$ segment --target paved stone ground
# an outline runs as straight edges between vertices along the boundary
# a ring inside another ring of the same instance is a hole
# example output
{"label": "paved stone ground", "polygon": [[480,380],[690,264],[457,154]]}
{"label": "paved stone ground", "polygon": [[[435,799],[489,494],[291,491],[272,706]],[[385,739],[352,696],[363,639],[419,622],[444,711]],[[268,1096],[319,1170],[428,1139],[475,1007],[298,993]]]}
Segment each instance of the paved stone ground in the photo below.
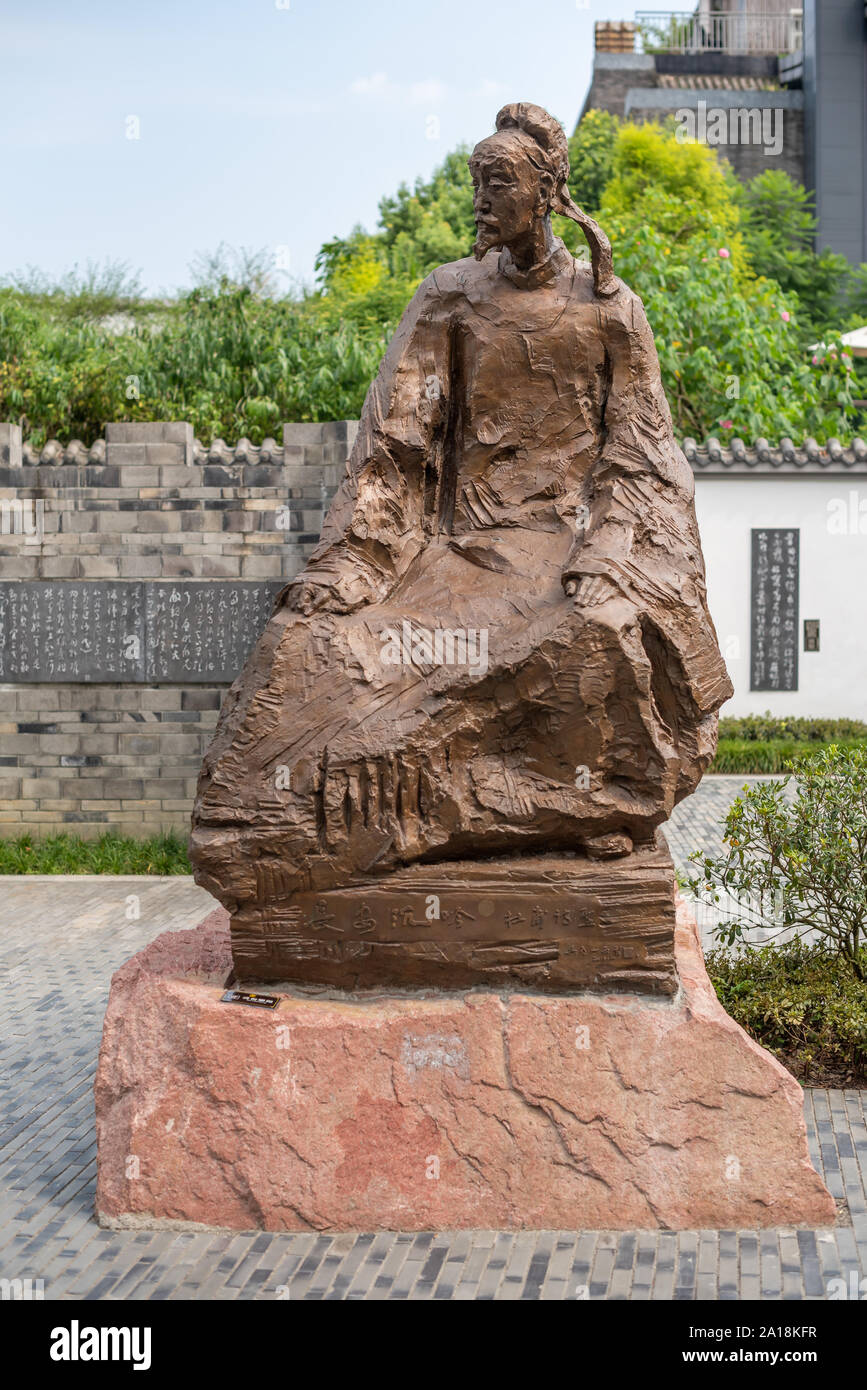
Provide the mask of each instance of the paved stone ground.
{"label": "paved stone ground", "polygon": [[[805,1101],[812,1156],[834,1196],[849,1207],[841,1225],[825,1230],[646,1232],[464,1232],[297,1235],[102,1231],[92,1219],[95,1175],[92,1082],[111,972],[162,930],[192,927],[212,904],[208,895],[184,878],[51,878],[0,878],[0,997],[3,1067],[0,1076],[0,1279],[42,1280],[47,1299],[572,1299],[823,1299],[831,1279],[867,1275],[867,1092],[807,1091]],[[671,832],[672,851],[680,863],[692,847],[712,847],[715,819],[744,778],[706,780],[696,797],[679,808]]]}
{"label": "paved stone ground", "polygon": [[687,863],[691,852],[698,850],[708,854],[718,854],[722,846],[722,823],[731,804],[745,786],[754,786],[763,781],[780,780],[775,778],[740,775],[716,775],[705,777],[696,792],[678,805],[664,829],[676,868],[693,875],[696,870]]}

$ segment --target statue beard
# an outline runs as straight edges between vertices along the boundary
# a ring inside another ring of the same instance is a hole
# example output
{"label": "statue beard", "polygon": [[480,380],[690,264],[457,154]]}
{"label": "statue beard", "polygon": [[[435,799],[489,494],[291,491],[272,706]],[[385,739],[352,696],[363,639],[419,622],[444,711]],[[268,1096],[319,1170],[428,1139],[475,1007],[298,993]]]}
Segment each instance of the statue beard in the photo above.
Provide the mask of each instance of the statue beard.
{"label": "statue beard", "polygon": [[472,248],[472,252],[476,260],[481,260],[490,250],[500,248],[502,244],[500,235],[493,228],[482,226],[477,228],[477,236]]}

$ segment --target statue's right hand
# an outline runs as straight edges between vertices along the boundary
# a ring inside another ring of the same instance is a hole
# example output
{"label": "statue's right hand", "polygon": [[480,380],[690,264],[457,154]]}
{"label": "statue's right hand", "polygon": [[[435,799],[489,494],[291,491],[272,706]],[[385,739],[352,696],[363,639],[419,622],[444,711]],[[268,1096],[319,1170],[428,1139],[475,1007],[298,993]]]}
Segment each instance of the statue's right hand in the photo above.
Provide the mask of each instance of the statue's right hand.
{"label": "statue's right hand", "polygon": [[563,583],[566,596],[574,599],[576,608],[583,609],[598,605],[619,594],[618,586],[605,574],[589,574],[584,576],[571,577]]}
{"label": "statue's right hand", "polygon": [[280,605],[307,616],[324,607],[333,596],[331,586],[309,581],[300,578],[287,586],[281,593],[279,600]]}

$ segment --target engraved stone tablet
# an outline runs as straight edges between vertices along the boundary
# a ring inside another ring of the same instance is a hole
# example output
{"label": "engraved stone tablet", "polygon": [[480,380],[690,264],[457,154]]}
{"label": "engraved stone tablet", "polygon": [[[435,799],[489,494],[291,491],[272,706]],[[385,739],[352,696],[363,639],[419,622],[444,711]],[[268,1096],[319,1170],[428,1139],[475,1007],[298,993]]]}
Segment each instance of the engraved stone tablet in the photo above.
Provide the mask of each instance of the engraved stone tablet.
{"label": "engraved stone tablet", "polygon": [[247,656],[266,623],[279,583],[216,581],[173,583],[163,581],[145,584],[146,664],[146,681],[221,682],[234,680],[243,667]]}
{"label": "engraved stone tablet", "polygon": [[243,581],[41,581],[0,583],[0,680],[7,682],[137,682],[230,683],[238,675],[270,612],[278,583]]}
{"label": "engraved stone tablet", "polygon": [[752,530],[751,640],[751,691],[795,691],[798,687],[799,540],[799,530],[795,528],[761,528]]}
{"label": "engraved stone tablet", "polygon": [[140,682],[145,680],[145,635],[143,585],[139,582],[98,581],[94,582],[38,581],[0,583],[0,679],[6,682]]}

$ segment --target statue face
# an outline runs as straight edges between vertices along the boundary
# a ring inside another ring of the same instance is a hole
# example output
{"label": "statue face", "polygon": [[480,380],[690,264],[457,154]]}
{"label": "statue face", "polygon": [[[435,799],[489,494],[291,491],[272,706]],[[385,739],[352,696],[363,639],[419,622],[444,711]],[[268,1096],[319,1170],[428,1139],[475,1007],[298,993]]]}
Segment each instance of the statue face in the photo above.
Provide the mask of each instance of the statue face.
{"label": "statue face", "polygon": [[540,173],[517,143],[507,135],[499,134],[479,143],[469,161],[474,188],[474,213],[478,235],[474,251],[478,257],[494,247],[510,246],[526,237],[547,209],[547,200],[543,195]]}

